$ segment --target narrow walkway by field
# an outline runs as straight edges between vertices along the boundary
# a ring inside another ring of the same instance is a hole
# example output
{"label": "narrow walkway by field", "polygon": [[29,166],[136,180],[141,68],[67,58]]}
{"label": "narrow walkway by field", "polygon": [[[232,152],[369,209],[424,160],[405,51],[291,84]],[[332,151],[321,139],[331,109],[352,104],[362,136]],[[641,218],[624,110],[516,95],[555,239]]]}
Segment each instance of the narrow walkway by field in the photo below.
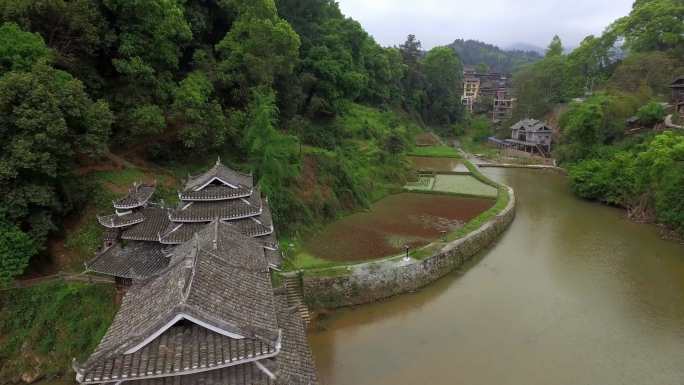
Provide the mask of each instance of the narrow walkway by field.
{"label": "narrow walkway by field", "polygon": [[665,124],[667,128],[682,129],[684,129],[684,126],[676,125],[673,122],[673,115],[668,115],[665,119]]}

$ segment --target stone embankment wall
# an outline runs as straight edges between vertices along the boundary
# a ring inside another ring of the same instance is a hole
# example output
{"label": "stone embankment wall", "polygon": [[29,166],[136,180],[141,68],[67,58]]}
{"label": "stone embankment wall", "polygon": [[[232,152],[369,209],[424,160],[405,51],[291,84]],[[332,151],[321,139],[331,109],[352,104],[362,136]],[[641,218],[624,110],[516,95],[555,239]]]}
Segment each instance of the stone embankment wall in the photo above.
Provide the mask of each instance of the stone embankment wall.
{"label": "stone embankment wall", "polygon": [[362,267],[353,267],[348,275],[334,276],[302,276],[302,290],[305,301],[311,309],[337,308],[371,303],[397,295],[414,291],[429,284],[462,266],[476,254],[495,242],[514,220],[516,200],[513,189],[508,188],[509,198],[508,206],[496,216],[476,230],[457,240],[446,245],[430,257],[420,260],[411,260],[405,263],[393,261],[369,263]]}

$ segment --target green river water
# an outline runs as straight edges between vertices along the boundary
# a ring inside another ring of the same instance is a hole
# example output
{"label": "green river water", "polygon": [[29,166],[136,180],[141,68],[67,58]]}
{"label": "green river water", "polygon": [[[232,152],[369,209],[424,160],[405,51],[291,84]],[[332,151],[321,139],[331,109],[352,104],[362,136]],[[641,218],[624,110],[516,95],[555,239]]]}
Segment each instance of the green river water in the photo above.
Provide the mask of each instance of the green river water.
{"label": "green river water", "polygon": [[495,246],[474,260],[469,268],[456,272],[415,294],[402,296],[377,304],[339,311],[320,322],[319,328],[309,334],[322,385],[506,385],[590,385],[684,385],[684,245],[661,240],[656,227],[629,222],[621,210],[579,200],[570,193],[564,177],[543,171],[491,169],[485,171],[489,176],[515,188],[519,202],[516,220]]}

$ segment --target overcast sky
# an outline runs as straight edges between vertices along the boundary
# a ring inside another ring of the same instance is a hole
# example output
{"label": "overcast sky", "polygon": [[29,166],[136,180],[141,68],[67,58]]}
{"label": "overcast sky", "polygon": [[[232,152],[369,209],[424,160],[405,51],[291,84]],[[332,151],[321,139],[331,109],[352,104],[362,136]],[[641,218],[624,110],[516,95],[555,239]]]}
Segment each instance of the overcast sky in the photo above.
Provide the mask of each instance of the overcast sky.
{"label": "overcast sky", "polygon": [[408,34],[414,33],[426,48],[448,44],[457,38],[474,39],[505,47],[518,43],[527,43],[546,48],[555,33],[559,35],[566,46],[575,47],[588,34],[598,35],[613,21],[628,14],[634,0],[412,0],[338,0],[343,13],[359,21],[370,34],[381,44],[386,46],[397,45],[403,42]]}

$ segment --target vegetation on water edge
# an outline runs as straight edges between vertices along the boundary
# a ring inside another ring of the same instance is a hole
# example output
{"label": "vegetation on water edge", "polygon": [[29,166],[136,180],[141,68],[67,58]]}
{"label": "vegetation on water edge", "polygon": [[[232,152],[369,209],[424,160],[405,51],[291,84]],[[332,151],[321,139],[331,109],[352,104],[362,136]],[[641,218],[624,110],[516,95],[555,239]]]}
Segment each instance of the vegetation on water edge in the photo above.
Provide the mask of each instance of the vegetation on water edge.
{"label": "vegetation on water edge", "polygon": [[449,158],[461,158],[460,154],[451,146],[443,145],[438,146],[416,147],[408,154],[409,156],[424,157]]}
{"label": "vegetation on water edge", "polygon": [[0,375],[7,382],[19,382],[22,374],[41,374],[48,378],[61,375],[70,367],[72,358],[83,361],[99,342],[112,321],[116,308],[114,301],[115,291],[113,287],[61,282],[53,282],[38,285],[30,288],[9,290],[0,292],[0,342]]}
{"label": "vegetation on water edge", "polygon": [[569,170],[572,189],[578,196],[627,208],[632,218],[642,221],[658,221],[684,235],[684,177],[682,133],[659,131],[668,112],[662,104],[671,101],[670,83],[677,77],[684,75],[684,4],[676,0],[636,1],[629,15],[619,19],[608,27],[601,36],[588,36],[572,53],[564,54],[560,39],[555,37],[544,59],[521,70],[513,78],[518,101],[514,118],[530,116],[541,118],[564,105],[558,121],[560,140],[556,143],[554,154],[561,165]]}

